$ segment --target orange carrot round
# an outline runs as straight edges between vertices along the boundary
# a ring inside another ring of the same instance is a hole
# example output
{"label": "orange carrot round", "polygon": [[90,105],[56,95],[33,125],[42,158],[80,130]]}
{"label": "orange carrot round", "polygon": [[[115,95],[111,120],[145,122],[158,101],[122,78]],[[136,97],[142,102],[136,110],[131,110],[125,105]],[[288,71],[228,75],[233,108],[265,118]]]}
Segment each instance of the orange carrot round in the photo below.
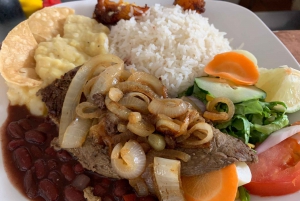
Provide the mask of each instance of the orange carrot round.
{"label": "orange carrot round", "polygon": [[181,177],[182,185],[183,190],[186,201],[231,201],[235,200],[236,195],[238,186],[238,178],[235,163],[228,166],[217,171],[210,172],[202,175],[197,176],[185,177],[186,176]]}
{"label": "orange carrot round", "polygon": [[204,69],[204,70],[207,74],[229,80],[236,84],[243,85],[253,85],[257,82],[259,77],[259,73],[256,64],[252,62],[249,58],[242,54],[235,52],[224,52],[226,53],[222,53],[215,56],[212,61],[208,63]]}

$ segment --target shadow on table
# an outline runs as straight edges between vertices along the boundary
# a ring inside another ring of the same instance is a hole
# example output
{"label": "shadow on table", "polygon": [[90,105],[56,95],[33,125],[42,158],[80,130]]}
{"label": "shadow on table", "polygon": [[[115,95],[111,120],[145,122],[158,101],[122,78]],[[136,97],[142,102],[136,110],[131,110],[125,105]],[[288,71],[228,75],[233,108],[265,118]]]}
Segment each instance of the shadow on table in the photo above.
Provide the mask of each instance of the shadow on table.
{"label": "shadow on table", "polygon": [[296,10],[298,11],[279,11],[259,12],[255,12],[256,15],[273,31],[278,30],[300,30],[300,11]]}

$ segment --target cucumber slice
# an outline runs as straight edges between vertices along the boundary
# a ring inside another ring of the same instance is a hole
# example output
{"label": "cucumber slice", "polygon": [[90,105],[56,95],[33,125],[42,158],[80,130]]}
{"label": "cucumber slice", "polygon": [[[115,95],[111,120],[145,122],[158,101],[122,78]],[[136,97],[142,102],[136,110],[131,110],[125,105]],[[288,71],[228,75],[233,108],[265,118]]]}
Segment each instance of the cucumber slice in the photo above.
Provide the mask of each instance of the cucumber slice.
{"label": "cucumber slice", "polygon": [[209,95],[215,98],[218,97],[226,97],[230,99],[233,103],[237,103],[253,99],[265,99],[266,95],[266,93],[262,90],[254,86],[248,86],[234,85],[230,83],[223,79],[218,78],[206,77],[202,77],[198,78],[195,78],[195,83],[202,91],[206,91]]}

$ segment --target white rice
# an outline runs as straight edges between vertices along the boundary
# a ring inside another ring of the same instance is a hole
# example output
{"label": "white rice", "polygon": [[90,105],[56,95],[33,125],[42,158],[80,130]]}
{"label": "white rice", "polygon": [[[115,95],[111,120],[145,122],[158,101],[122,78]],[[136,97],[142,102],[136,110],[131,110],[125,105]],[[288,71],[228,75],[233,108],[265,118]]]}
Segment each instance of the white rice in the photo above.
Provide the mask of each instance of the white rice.
{"label": "white rice", "polygon": [[111,30],[109,37],[110,41],[110,49],[111,53],[115,54],[127,62],[126,68],[150,73],[161,79],[163,83],[168,89],[169,95],[176,97],[178,93],[183,91],[193,84],[194,78],[204,75],[203,67],[217,54],[222,52],[231,51],[229,40],[223,36],[227,33],[221,32],[208,22],[208,19],[193,11],[183,11],[180,6],[171,7],[164,7],[160,5],[156,5],[148,10],[145,15],[136,19],[132,18],[128,21],[122,20],[115,26]]}

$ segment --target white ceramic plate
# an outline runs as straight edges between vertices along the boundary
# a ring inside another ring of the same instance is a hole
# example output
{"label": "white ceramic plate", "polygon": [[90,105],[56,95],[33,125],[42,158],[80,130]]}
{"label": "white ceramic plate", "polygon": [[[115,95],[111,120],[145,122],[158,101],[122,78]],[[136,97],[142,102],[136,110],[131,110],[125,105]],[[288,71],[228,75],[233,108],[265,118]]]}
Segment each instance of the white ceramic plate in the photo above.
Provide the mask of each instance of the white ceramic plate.
{"label": "white ceramic plate", "polygon": [[[237,48],[243,45],[243,48],[251,52],[256,56],[260,67],[271,68],[277,67],[282,65],[286,65],[300,70],[299,64],[286,48],[258,17],[250,11],[235,4],[221,1],[214,1],[206,0],[206,11],[204,15],[209,18],[210,23],[214,24],[216,28],[227,33],[226,37],[232,40],[231,45],[233,48]],[[12,185],[8,179],[3,166],[2,157],[2,152],[0,149],[0,196],[1,200],[13,201],[17,200],[19,201],[26,200]],[[76,10],[76,14],[81,14],[91,17],[97,0],[87,0],[85,1],[80,1],[64,3],[57,6],[65,6],[73,8]],[[0,126],[4,122],[7,116],[6,107],[7,109],[8,101],[6,95],[7,88],[4,83],[4,82],[1,76],[0,81]],[[263,197],[251,196],[251,201],[279,201],[283,200],[288,201],[294,201],[299,200],[300,192],[286,196],[276,197]],[[128,0],[140,5],[148,4],[150,6],[159,3],[163,5],[171,5],[174,0]],[[289,116],[292,123],[293,122],[300,118],[300,111]]]}

